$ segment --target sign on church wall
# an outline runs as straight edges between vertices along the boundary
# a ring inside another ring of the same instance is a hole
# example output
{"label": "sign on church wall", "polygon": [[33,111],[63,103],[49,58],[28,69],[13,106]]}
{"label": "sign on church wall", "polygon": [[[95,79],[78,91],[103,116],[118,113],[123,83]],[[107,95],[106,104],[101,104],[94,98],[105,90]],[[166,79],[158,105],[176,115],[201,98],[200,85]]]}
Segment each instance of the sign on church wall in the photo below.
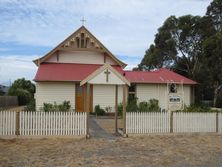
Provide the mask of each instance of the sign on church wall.
{"label": "sign on church wall", "polygon": [[183,106],[183,102],[182,95],[177,93],[170,93],[168,96],[168,102],[169,110],[172,111],[181,110]]}

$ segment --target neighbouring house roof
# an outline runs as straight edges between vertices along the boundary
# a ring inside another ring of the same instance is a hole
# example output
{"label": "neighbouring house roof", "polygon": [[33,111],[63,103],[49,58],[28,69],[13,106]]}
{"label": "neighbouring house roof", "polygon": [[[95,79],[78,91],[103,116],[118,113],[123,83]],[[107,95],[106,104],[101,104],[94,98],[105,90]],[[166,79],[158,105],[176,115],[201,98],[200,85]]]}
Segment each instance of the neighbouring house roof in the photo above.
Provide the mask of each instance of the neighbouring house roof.
{"label": "neighbouring house roof", "polygon": [[[44,56],[38,59],[32,61],[38,66],[46,60],[51,57],[51,56],[62,48],[66,48],[66,44],[72,42],[73,38],[74,38],[83,32],[85,32],[89,37],[90,38],[98,45],[97,49],[94,49],[99,52],[107,53],[107,55],[111,57],[117,64],[123,67],[125,67],[128,65],[126,64],[120,60],[115,56],[99,41],[85,26],[81,26],[81,27],[64,40],[64,41],[57,45],[57,46]],[[84,48],[80,49],[71,49],[74,51],[78,51],[91,50],[88,48]]]}
{"label": "neighbouring house roof", "polygon": [[0,83],[0,90],[4,92],[6,95],[8,92],[10,87],[9,86],[1,85]]}
{"label": "neighbouring house roof", "polygon": [[127,79],[131,82],[136,83],[168,83],[170,82],[188,84],[196,84],[198,83],[194,81],[176,73],[165,68],[161,68],[161,69],[153,71],[125,71],[125,75]]}
{"label": "neighbouring house roof", "polygon": [[[85,64],[63,63],[44,63],[39,66],[39,67],[36,75],[34,81],[38,82],[39,81],[76,81],[80,82],[87,78],[88,76],[103,66],[104,65],[92,64]],[[174,72],[164,68],[154,71],[125,71],[119,66],[113,65],[112,67],[129,81],[132,83],[159,83],[161,84],[170,82],[188,84],[196,84],[196,82],[178,74]]]}

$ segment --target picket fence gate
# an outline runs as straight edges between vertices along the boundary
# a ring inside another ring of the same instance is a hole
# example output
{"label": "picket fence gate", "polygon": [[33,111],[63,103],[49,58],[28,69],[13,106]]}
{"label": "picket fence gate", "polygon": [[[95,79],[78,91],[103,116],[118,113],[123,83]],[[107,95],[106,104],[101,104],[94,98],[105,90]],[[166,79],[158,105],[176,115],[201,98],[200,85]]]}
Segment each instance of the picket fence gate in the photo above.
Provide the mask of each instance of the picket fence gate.
{"label": "picket fence gate", "polygon": [[86,135],[86,113],[84,112],[81,113],[77,112],[24,112],[0,111],[0,135],[10,135],[33,136],[46,136],[75,135]]}
{"label": "picket fence gate", "polygon": [[170,133],[176,132],[174,133],[186,132],[190,133],[195,132],[222,132],[222,113],[208,113],[186,112],[175,112],[171,113],[167,112],[127,112],[126,115],[126,133],[130,134],[135,134],[158,133],[167,133],[172,132]]}

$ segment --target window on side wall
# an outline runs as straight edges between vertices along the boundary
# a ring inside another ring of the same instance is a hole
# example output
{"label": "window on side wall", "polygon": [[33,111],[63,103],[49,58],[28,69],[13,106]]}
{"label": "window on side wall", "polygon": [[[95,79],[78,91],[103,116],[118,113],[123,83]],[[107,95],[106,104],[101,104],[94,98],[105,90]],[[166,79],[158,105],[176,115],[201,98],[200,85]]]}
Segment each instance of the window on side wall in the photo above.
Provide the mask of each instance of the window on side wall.
{"label": "window on side wall", "polygon": [[177,88],[176,84],[173,83],[169,85],[169,93],[177,93]]}
{"label": "window on side wall", "polygon": [[136,84],[131,84],[131,85],[128,89],[128,95],[129,99],[134,99],[136,96]]}

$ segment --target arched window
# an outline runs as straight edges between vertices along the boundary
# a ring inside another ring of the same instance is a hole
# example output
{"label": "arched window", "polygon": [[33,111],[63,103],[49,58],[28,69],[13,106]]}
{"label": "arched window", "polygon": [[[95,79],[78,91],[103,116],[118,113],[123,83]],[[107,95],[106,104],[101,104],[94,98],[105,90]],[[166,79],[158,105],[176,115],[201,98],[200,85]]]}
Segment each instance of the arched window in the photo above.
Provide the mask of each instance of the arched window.
{"label": "arched window", "polygon": [[85,43],[85,48],[87,48],[89,39],[87,37]]}
{"label": "arched window", "polygon": [[169,93],[177,93],[177,88],[176,84],[173,83],[169,85]]}
{"label": "arched window", "polygon": [[80,39],[78,37],[76,38],[77,48],[81,47],[80,46]]}
{"label": "arched window", "polygon": [[81,33],[81,48],[84,48],[84,42],[85,44],[84,37],[84,33]]}

